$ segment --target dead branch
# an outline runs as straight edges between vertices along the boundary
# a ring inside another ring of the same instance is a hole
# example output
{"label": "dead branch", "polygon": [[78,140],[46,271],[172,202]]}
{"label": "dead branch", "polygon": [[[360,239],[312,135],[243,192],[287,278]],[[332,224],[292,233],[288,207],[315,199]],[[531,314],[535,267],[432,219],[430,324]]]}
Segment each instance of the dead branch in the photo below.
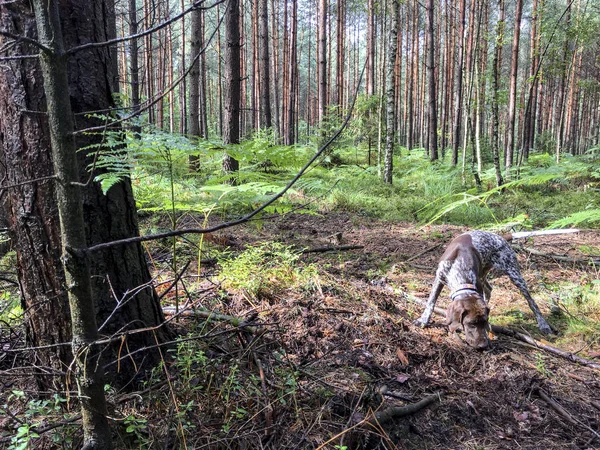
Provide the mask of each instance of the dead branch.
{"label": "dead branch", "polygon": [[[239,327],[253,334],[258,333],[260,327],[248,325],[242,318],[218,313],[211,311],[199,309],[187,309],[179,311],[179,316],[197,317],[204,318],[208,320],[213,320],[225,322],[235,327]],[[163,307],[163,312],[167,317],[176,314],[175,307]]]}
{"label": "dead branch", "polygon": [[517,339],[554,355],[559,356],[572,362],[598,370],[600,370],[600,364],[581,357],[574,354],[540,342],[525,334],[503,327],[495,325],[491,325],[491,328],[494,333],[506,335]]}
{"label": "dead branch", "polygon": [[400,406],[395,406],[389,407],[381,411],[376,412],[372,418],[366,422],[366,424],[374,427],[384,425],[395,419],[416,413],[422,409],[437,401],[440,401],[445,393],[443,392],[438,392],[424,398],[418,402],[399,407]]}
{"label": "dead branch", "polygon": [[442,243],[438,243],[409,258],[402,262],[407,263],[416,259],[433,250],[434,250],[442,245]]}
{"label": "dead branch", "polygon": [[598,438],[600,438],[600,434],[584,423],[580,421],[575,418],[570,414],[559,404],[555,401],[542,389],[538,387],[537,391],[538,395],[561,416],[566,420],[572,424],[578,426],[582,427],[589,431],[593,434]]}
{"label": "dead branch", "polygon": [[331,251],[346,251],[350,250],[361,249],[365,247],[362,245],[345,245],[343,246],[332,246],[320,247],[309,249],[305,249],[301,251],[302,254],[313,253],[321,253]]}
{"label": "dead branch", "polygon": [[[552,354],[566,359],[572,362],[598,370],[600,370],[600,364],[581,357],[574,354],[540,342],[525,334],[512,330],[508,328],[495,325],[491,325],[491,330],[495,333],[509,336]],[[420,299],[409,294],[395,289],[395,292],[399,292],[403,297],[407,301],[424,306],[425,302]],[[438,307],[435,307],[434,312],[445,317],[446,315],[446,310]]]}
{"label": "dead branch", "polygon": [[558,261],[578,264],[600,266],[600,260],[595,259],[591,258],[575,258],[559,255],[541,252],[541,251],[527,247],[515,246],[515,248],[523,250],[533,255],[538,256],[549,258]]}

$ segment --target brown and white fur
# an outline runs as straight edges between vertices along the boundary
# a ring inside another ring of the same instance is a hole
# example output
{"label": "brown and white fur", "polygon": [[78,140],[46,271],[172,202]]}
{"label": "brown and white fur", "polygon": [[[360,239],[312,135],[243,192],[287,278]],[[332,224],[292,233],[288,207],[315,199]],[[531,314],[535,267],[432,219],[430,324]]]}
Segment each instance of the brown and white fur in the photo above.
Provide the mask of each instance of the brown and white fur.
{"label": "brown and white fur", "polygon": [[447,311],[446,323],[451,331],[463,331],[468,344],[480,350],[489,347],[488,326],[489,309],[487,305],[490,298],[492,288],[486,278],[489,271],[495,268],[506,274],[526,299],[536,318],[539,328],[543,333],[551,334],[552,330],[542,315],[537,305],[531,296],[525,281],[522,276],[516,256],[506,239],[493,233],[482,231],[471,231],[456,237],[448,246],[440,260],[431,292],[424,311],[415,324],[424,327],[429,323],[437,299],[444,285],[449,287],[452,301]]}

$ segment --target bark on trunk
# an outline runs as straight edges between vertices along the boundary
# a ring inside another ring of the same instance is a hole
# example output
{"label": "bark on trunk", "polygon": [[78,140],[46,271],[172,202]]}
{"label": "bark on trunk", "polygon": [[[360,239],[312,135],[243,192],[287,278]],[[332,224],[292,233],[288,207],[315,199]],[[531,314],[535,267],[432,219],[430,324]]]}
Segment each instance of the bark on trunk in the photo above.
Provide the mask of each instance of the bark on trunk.
{"label": "bark on trunk", "polygon": [[[64,274],[58,262],[60,245],[57,210],[50,182],[37,182],[9,192],[3,204],[10,214],[12,235],[20,263],[18,269],[22,285],[23,301],[28,310],[29,344],[35,346],[69,341],[70,329],[64,325],[69,316],[64,285]],[[46,107],[41,89],[41,73],[36,62],[27,61],[11,61],[12,71],[0,71],[0,114],[5,120],[0,121],[3,157],[7,163],[6,172],[8,183],[22,182],[50,174],[49,162],[51,161],[47,122],[43,114],[32,114],[25,111],[44,111]],[[92,286],[98,323],[104,325],[100,332],[109,335],[118,331],[157,325],[164,320],[154,289],[149,283],[150,277],[141,245],[135,245],[108,250],[91,258]],[[70,100],[77,130],[104,122],[82,113],[112,108],[112,89],[116,86],[117,74],[112,53],[107,47],[75,53],[67,62],[69,86],[60,94]],[[105,197],[97,183],[92,182],[82,189],[83,212],[88,245],[139,235],[136,212],[129,179],[112,187]],[[86,43],[104,41],[114,36],[114,15],[109,2],[98,0],[92,3],[72,1],[61,3],[64,42],[67,48]],[[160,359],[157,351],[122,360],[119,373],[110,365],[108,379],[115,385],[123,385],[140,376],[139,371],[149,370]],[[19,32],[34,35],[31,11],[17,2],[1,8],[3,22],[13,21]],[[61,347],[36,354],[44,366],[64,371],[69,357]],[[153,333],[128,336],[127,343],[129,350],[156,344]],[[83,183],[90,177],[87,168],[93,155],[78,151],[79,178]],[[77,134],[75,145],[79,148],[98,143],[101,136]],[[40,376],[37,383],[43,389],[64,383],[65,379]],[[118,353],[118,346],[104,351],[107,362],[113,361]],[[156,336],[160,342],[171,337],[166,330],[159,329]],[[15,52],[26,53],[21,46]],[[33,226],[23,228],[27,222]]]}
{"label": "bark on trunk", "polygon": [[496,29],[496,39],[493,66],[493,85],[492,120],[492,134],[491,138],[493,159],[496,177],[496,185],[500,187],[503,183],[503,178],[501,172],[499,150],[499,94],[500,88],[499,84],[501,65],[502,47],[504,36],[505,13],[504,0],[499,0],[500,15]]}
{"label": "bark on trunk", "polygon": [[517,81],[518,69],[519,44],[520,34],[520,26],[522,14],[523,0],[517,0],[516,4],[515,21],[512,48],[511,68],[509,94],[508,117],[508,123],[507,138],[505,150],[505,165],[506,175],[508,176],[513,163],[516,114]]}
{"label": "bark on trunk", "polygon": [[437,101],[435,71],[435,61],[434,10],[434,0],[428,0],[427,5],[428,24],[427,31],[429,37],[428,60],[428,67],[427,65],[429,92],[428,127],[428,143],[429,147],[428,151],[431,161],[438,160],[437,129]]}
{"label": "bark on trunk", "polygon": [[458,162],[458,152],[460,144],[462,111],[463,89],[463,72],[464,50],[464,34],[466,9],[465,0],[460,0],[460,13],[458,39],[458,55],[455,74],[456,86],[456,92],[454,116],[452,147],[452,165],[455,166]]}
{"label": "bark on trunk", "polygon": [[395,141],[395,133],[396,129],[395,122],[395,72],[397,49],[398,18],[399,16],[399,0],[392,0],[392,21],[390,27],[388,53],[389,57],[387,65],[386,88],[386,146],[384,160],[384,182],[392,184],[393,158],[393,153]]}
{"label": "bark on trunk", "polygon": [[270,99],[270,69],[269,46],[268,19],[268,0],[260,0],[259,11],[259,54],[260,62],[259,66],[260,88],[260,100],[261,126],[265,128],[272,128],[272,119]]}
{"label": "bark on trunk", "polygon": [[[225,57],[225,111],[223,135],[223,140],[225,144],[238,144],[240,135],[240,29],[239,25],[240,15],[239,0],[230,0],[227,5],[225,24],[225,38],[226,42]],[[223,162],[223,169],[229,173],[239,170],[239,161],[227,154],[225,154]]]}

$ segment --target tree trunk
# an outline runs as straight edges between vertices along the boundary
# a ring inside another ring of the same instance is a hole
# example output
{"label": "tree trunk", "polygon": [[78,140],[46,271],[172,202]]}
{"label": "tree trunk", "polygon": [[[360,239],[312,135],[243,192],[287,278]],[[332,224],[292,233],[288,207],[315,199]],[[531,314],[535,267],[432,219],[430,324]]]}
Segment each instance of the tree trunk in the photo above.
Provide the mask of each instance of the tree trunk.
{"label": "tree trunk", "polygon": [[[225,20],[225,35],[226,45],[224,62],[225,66],[225,109],[223,139],[224,144],[238,144],[240,137],[240,36],[239,19],[240,13],[239,0],[230,0],[227,4],[227,8]],[[239,161],[227,154],[225,154],[223,162],[223,168],[227,173],[236,172],[239,168]]]}
{"label": "tree trunk", "polygon": [[512,48],[511,71],[510,76],[509,99],[508,109],[507,138],[505,150],[505,165],[506,175],[508,176],[513,163],[516,110],[517,84],[518,66],[520,27],[522,14],[523,0],[517,0],[516,4],[515,21]]}
{"label": "tree trunk", "polygon": [[[129,41],[129,52],[130,66],[129,66],[131,85],[130,84],[131,94],[131,114],[137,114],[140,109],[140,90],[139,73],[138,50],[138,42],[136,38],[134,38]],[[128,4],[129,12],[129,34],[133,36],[138,33],[137,18],[137,11],[136,0],[129,0]],[[132,131],[137,135],[141,132],[140,126],[136,124],[132,127]]]}
{"label": "tree trunk", "polygon": [[327,110],[327,28],[327,0],[319,0],[319,23],[318,27],[319,37],[319,124],[322,126]]}
{"label": "tree trunk", "polygon": [[367,70],[366,91],[368,96],[371,96],[375,94],[375,68],[376,64],[375,57],[376,37],[375,22],[375,13],[374,0],[368,0],[367,44]]}
{"label": "tree trunk", "polygon": [[396,83],[395,76],[395,71],[397,51],[397,40],[399,12],[399,0],[392,0],[392,14],[389,35],[388,53],[389,57],[387,64],[386,89],[386,96],[387,100],[386,107],[386,146],[384,160],[384,182],[392,184],[393,159],[393,155],[395,140],[395,87]]}
{"label": "tree trunk", "polygon": [[428,120],[428,151],[431,161],[438,160],[437,129],[437,101],[435,71],[435,51],[434,18],[434,0],[427,0],[427,30],[429,42],[427,71],[428,73],[428,93],[429,97]]}
{"label": "tree trunk", "polygon": [[260,102],[261,126],[268,129],[272,127],[272,122],[270,94],[270,75],[269,46],[268,21],[268,0],[260,0],[259,11],[259,57],[260,61],[259,66],[260,88]]}
{"label": "tree trunk", "polygon": [[504,38],[505,12],[504,0],[499,0],[500,15],[496,29],[496,39],[493,66],[493,88],[492,117],[492,134],[491,138],[493,159],[495,170],[497,187],[503,185],[503,178],[501,173],[499,149],[499,96],[500,88],[499,83],[500,79],[502,47]]}
{"label": "tree trunk", "polygon": [[[199,8],[190,12],[191,20],[190,51],[189,60],[193,63],[189,73],[189,119],[188,123],[190,136],[195,137],[201,137],[201,131],[199,114],[200,106],[200,62],[199,53],[201,49],[201,31],[202,33],[201,20],[202,12]],[[189,155],[189,162],[190,170],[195,171],[198,169],[198,155]]]}
{"label": "tree trunk", "polygon": [[455,103],[452,146],[452,165],[456,166],[458,162],[458,152],[460,144],[462,111],[463,93],[463,75],[464,45],[465,23],[466,7],[465,0],[460,0],[460,13],[458,39],[458,56],[456,65],[455,80],[456,80]]}
{"label": "tree trunk", "polygon": [[[64,274],[60,265],[58,219],[51,183],[39,181],[8,191],[4,205],[11,219],[11,233],[18,257],[24,307],[27,311],[28,345],[38,346],[70,341],[70,327],[66,325],[69,315],[67,299],[64,289]],[[24,112],[45,110],[41,88],[41,74],[34,60],[11,61],[12,71],[0,70],[0,115],[6,120],[0,121],[2,150],[8,185],[49,175],[50,148],[48,126],[43,115]],[[134,245],[107,250],[91,257],[92,289],[98,323],[104,324],[101,333],[110,335],[119,331],[161,324],[164,320],[151,280],[141,245]],[[66,99],[70,98],[77,129],[102,124],[103,121],[82,113],[113,108],[112,94],[117,78],[114,54],[106,47],[74,53],[67,62],[69,86],[59,93]],[[130,183],[128,179],[112,187],[105,197],[98,183],[91,182],[82,189],[83,212],[88,245],[139,235],[136,212]],[[63,37],[66,46],[71,47],[86,43],[103,41],[114,37],[114,13],[109,3],[98,0],[89,3],[72,1],[60,3],[65,22]],[[39,375],[38,384],[42,390],[66,383],[63,371],[69,364],[69,355],[65,348],[58,347],[36,352],[39,365],[56,371],[57,377]],[[126,358],[120,363],[120,372],[116,373],[111,365],[108,379],[114,386],[124,385],[159,361],[160,356],[157,351]],[[155,335],[160,342],[171,337],[167,330],[160,328],[153,333],[138,333],[127,338],[127,347],[131,350],[156,344]],[[18,32],[30,31],[31,16],[22,6],[18,14],[9,6],[0,7],[3,20],[16,20],[20,13],[24,23]],[[94,155],[79,150],[79,179],[86,182],[90,175],[86,169]],[[102,142],[100,135],[78,133],[75,146],[81,148]],[[105,359],[112,362],[120,352],[118,346],[104,350]],[[25,53],[22,47],[17,47],[14,52]]]}
{"label": "tree trunk", "polygon": [[292,9],[290,22],[289,52],[288,50],[289,61],[287,69],[288,73],[287,80],[288,86],[287,91],[286,132],[284,136],[284,145],[292,145],[296,143],[296,123],[295,123],[297,107],[297,26],[298,22],[297,17],[297,11],[298,3],[296,0],[292,0]]}

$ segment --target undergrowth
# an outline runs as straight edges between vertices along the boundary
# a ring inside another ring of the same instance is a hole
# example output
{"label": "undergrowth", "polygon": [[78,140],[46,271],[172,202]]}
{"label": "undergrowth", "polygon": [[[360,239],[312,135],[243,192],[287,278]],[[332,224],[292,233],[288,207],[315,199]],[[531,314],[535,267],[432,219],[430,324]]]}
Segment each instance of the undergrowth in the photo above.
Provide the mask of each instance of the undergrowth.
{"label": "undergrowth", "polygon": [[[355,144],[346,136],[323,156],[296,184],[284,197],[263,212],[268,215],[293,211],[313,212],[339,210],[392,221],[414,221],[424,223],[447,223],[489,228],[505,225],[527,228],[578,226],[595,227],[600,225],[600,160],[593,151],[581,157],[563,156],[558,165],[553,155],[546,153],[533,153],[525,164],[512,172],[503,187],[496,187],[494,170],[489,162],[481,175],[481,185],[477,186],[470,167],[451,166],[448,153],[442,160],[431,163],[422,149],[408,151],[400,147],[394,158],[394,182],[391,186],[381,182],[376,165],[369,165],[368,149],[362,144]],[[253,210],[283,188],[316,151],[315,145],[277,146],[272,134],[263,132],[240,144],[226,146],[219,142],[206,140],[191,141],[187,138],[147,128],[138,140],[129,133],[111,135],[100,154],[96,167],[103,172],[98,176],[106,190],[125,175],[132,178],[137,205],[140,210],[155,213],[187,212],[219,215],[223,218],[242,215]],[[231,175],[222,173],[221,164],[225,152],[240,161],[240,168],[231,184]],[[194,170],[190,170],[189,157],[199,158]],[[372,147],[371,162],[375,160]]]}

